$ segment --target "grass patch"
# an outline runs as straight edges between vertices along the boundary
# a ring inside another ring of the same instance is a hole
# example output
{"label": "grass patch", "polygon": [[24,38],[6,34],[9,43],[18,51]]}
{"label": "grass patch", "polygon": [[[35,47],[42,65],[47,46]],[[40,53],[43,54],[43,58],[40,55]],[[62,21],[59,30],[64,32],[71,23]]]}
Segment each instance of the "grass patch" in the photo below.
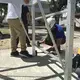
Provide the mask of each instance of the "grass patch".
{"label": "grass patch", "polygon": [[0,30],[2,33],[3,34],[10,34],[9,28],[7,27],[3,27],[5,28],[0,28]]}

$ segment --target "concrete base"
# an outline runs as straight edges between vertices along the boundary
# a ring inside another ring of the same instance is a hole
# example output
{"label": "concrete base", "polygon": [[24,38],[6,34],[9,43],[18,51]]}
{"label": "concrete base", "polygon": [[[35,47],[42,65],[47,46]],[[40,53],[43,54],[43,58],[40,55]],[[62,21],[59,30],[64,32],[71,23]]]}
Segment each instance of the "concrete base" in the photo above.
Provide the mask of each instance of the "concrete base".
{"label": "concrete base", "polygon": [[[62,68],[60,63],[57,61],[56,60],[54,57],[54,55],[49,54],[45,54],[40,51],[40,50],[36,48],[38,52],[38,56],[36,56],[32,58],[27,58],[15,57],[11,57],[10,53],[10,49],[2,50],[0,50],[0,80],[64,80],[64,72]],[[77,75],[74,73],[73,72],[72,80],[76,80]],[[31,48],[27,48],[28,51],[31,51]],[[20,51],[20,49],[17,50]]]}

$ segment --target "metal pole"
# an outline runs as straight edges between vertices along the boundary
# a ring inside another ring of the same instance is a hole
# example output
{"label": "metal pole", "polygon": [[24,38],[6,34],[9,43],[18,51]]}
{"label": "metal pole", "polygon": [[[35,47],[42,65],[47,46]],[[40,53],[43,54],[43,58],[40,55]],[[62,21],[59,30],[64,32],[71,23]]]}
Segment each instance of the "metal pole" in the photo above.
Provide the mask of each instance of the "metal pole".
{"label": "metal pole", "polygon": [[32,5],[31,9],[32,17],[32,48],[33,56],[37,55],[35,53],[35,8],[33,2],[35,0],[32,0]]}
{"label": "metal pole", "polygon": [[[68,12],[67,11],[67,9],[60,11],[53,13],[51,13],[44,16],[47,17],[48,17],[60,14]],[[35,18],[35,20],[42,19],[44,17],[42,16]]]}
{"label": "metal pole", "polygon": [[75,1],[77,0],[68,0],[68,5],[67,6],[68,10],[67,19],[67,30],[66,43],[66,50],[65,63],[65,69],[64,76],[65,74],[64,80],[71,80],[72,66],[72,62],[73,48],[73,43],[74,29],[74,22],[75,8]]}
{"label": "metal pole", "polygon": [[64,68],[63,65],[63,63],[61,59],[60,54],[58,50],[54,39],[50,30],[49,26],[47,22],[46,17],[44,13],[44,11],[40,2],[40,0],[37,0],[38,2],[39,7],[42,14],[43,18],[45,22],[46,27],[50,35],[52,41],[57,54],[58,54],[59,58],[63,68]]}

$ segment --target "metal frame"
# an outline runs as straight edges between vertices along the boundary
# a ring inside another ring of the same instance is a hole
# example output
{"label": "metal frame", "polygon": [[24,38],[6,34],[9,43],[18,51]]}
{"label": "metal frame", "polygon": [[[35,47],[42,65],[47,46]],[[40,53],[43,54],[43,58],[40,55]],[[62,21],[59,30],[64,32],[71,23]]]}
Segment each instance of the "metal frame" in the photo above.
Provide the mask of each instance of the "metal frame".
{"label": "metal frame", "polygon": [[65,63],[65,75],[64,73],[65,77],[64,80],[71,80],[72,66],[72,62],[73,48],[73,44],[74,30],[74,20],[75,10],[75,6],[76,0],[68,0],[68,5],[67,6],[68,10],[67,19],[67,31],[66,44],[66,50]]}
{"label": "metal frame", "polygon": [[[59,51],[58,50],[54,39],[50,30],[49,26],[47,22],[46,17],[44,13],[44,11],[40,2],[40,0],[37,0],[41,13],[43,18],[45,22],[45,25],[50,35],[52,41],[54,45],[54,47],[56,51],[57,55],[58,54],[60,60],[60,64],[61,63],[63,68],[64,68],[63,65],[60,55]],[[32,39],[32,47],[33,55],[36,55],[35,50],[35,7],[34,6],[36,5],[34,5],[32,0],[32,10],[31,8],[32,12],[31,10],[32,14],[32,30],[33,34]]]}
{"label": "metal frame", "polygon": [[[65,71],[64,76],[65,74],[64,80],[71,80],[72,66],[72,61],[73,47],[73,41],[74,27],[74,17],[75,9],[75,5],[76,1],[75,3],[76,0],[68,0],[68,12],[67,25],[67,43],[66,50],[66,54],[65,63],[66,61],[65,66]],[[56,51],[58,54],[59,56],[59,51],[57,50],[55,42],[53,37],[52,36],[52,35],[49,28],[47,27],[49,26],[46,20],[46,18],[43,10],[41,6],[40,0],[37,0],[41,11],[43,17],[46,23],[46,28],[48,28],[49,33],[53,43],[54,43]],[[33,15],[32,20],[32,22],[33,26],[32,24],[33,30],[33,53],[35,53],[35,45],[34,47],[35,43],[34,45],[35,41],[35,15],[34,11],[35,13],[34,6],[32,6],[32,10],[33,8],[32,13],[32,17]],[[9,0],[3,0],[0,2],[7,3],[4,1],[8,1],[11,2]]]}
{"label": "metal frame", "polygon": [[62,65],[63,68],[63,64],[61,59],[60,54],[58,50],[54,39],[50,30],[49,25],[47,22],[44,11],[40,2],[40,0],[37,0],[38,2],[39,7],[43,18],[45,22],[45,25],[48,31],[53,44],[54,44],[54,48],[55,48],[57,54],[58,54],[60,61]]}
{"label": "metal frame", "polygon": [[34,0],[31,1],[32,5],[31,9],[32,17],[32,51],[34,57],[36,55],[35,50],[35,8],[34,3],[33,5]]}
{"label": "metal frame", "polygon": [[[67,4],[68,8],[68,12],[67,23],[67,41],[66,39],[67,43],[66,41],[67,45],[66,48],[66,52],[65,65],[65,69],[64,76],[65,74],[64,80],[71,80],[72,66],[72,61],[73,47],[73,43],[74,29],[74,21],[75,7],[75,0],[68,0],[68,6]],[[37,0],[39,7],[41,11],[42,15],[43,16],[39,18],[42,18],[43,17],[44,20],[46,24],[46,27],[50,35],[52,41],[55,47],[55,49],[59,57],[60,61],[62,65],[63,68],[63,64],[58,50],[53,37],[51,32],[49,28],[49,26],[46,19],[47,16],[45,16],[44,11],[40,2],[40,0]],[[35,24],[34,20],[35,22],[35,18],[34,15],[35,17],[34,13],[33,13],[32,17],[33,15],[32,19],[33,17],[32,21],[33,25],[32,23],[33,32],[34,32],[33,34],[35,33],[35,27],[34,22]],[[33,35],[33,39],[33,43],[35,42],[35,38],[34,40],[35,35]],[[32,44],[34,45],[33,48],[33,54],[35,50],[34,51],[35,47],[34,49],[35,45],[36,44]],[[34,10],[33,8],[32,12],[34,12]]]}

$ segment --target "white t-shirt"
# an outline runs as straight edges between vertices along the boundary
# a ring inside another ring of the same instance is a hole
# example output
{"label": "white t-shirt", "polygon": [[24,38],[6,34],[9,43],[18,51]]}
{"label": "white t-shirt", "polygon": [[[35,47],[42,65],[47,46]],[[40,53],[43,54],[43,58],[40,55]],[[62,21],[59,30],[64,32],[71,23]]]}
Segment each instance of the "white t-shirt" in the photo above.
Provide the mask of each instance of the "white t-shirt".
{"label": "white t-shirt", "polygon": [[8,10],[7,14],[6,19],[10,19],[21,18],[21,16],[22,4],[24,4],[23,0],[18,0],[20,1],[16,0],[16,2],[13,1],[12,3],[8,3]]}
{"label": "white t-shirt", "polygon": [[6,19],[13,19],[18,18],[18,16],[13,5],[14,4],[8,3],[8,10],[7,14]]}
{"label": "white t-shirt", "polygon": [[[21,18],[21,8],[23,3],[24,4],[24,0],[0,0],[0,3],[11,3],[13,7],[10,8],[10,7],[8,7],[8,11],[10,11],[10,12],[7,13],[7,19],[12,19],[12,18],[14,19],[14,18],[17,18],[17,16],[20,18]],[[10,13],[10,12],[13,12],[14,14]],[[15,14],[16,11],[16,14]],[[10,5],[11,6],[11,5]],[[14,9],[13,9],[14,8]],[[11,11],[10,10],[11,10]],[[17,16],[16,16],[17,15]]]}

